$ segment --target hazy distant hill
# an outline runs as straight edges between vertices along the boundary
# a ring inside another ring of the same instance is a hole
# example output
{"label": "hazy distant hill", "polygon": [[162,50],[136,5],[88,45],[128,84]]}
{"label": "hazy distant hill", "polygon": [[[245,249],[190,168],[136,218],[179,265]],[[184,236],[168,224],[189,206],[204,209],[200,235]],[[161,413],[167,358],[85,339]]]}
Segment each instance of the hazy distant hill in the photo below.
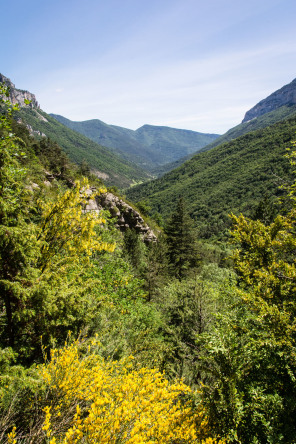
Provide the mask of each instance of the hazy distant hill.
{"label": "hazy distant hill", "polygon": [[75,163],[79,164],[84,160],[89,164],[92,170],[98,174],[107,185],[115,185],[119,187],[127,187],[132,183],[145,181],[152,177],[136,164],[124,159],[113,149],[105,147],[60,123],[52,117],[39,109],[21,108],[17,116],[26,124],[30,126],[33,131],[41,133],[58,143]]}
{"label": "hazy distant hill", "polygon": [[[105,147],[74,131],[63,125],[40,109],[39,105],[34,94],[24,90],[17,89],[10,79],[0,73],[0,82],[6,84],[10,90],[9,98],[12,103],[20,105],[20,109],[16,114],[16,118],[20,120],[27,125],[31,132],[36,137],[48,137],[58,143],[64,150],[72,160],[78,164],[85,160],[96,174],[103,179],[106,185],[115,185],[121,187],[126,187],[133,183],[145,181],[152,176],[134,163],[123,158],[114,149]],[[30,101],[30,105],[26,105],[25,101]]]}
{"label": "hazy distant hill", "polygon": [[199,153],[179,167],[160,178],[127,190],[127,197],[136,202],[144,199],[148,200],[153,209],[166,217],[170,214],[179,196],[183,196],[187,203],[190,212],[202,236],[207,237],[223,232],[229,223],[228,213],[233,212],[237,213],[242,212],[247,215],[253,214],[259,203],[265,197],[270,198],[278,193],[278,186],[291,175],[291,169],[289,163],[284,156],[286,149],[296,137],[296,117],[275,124],[266,128],[255,131],[223,144],[210,150]]}
{"label": "hazy distant hill", "polygon": [[141,146],[139,142],[132,137],[133,131],[123,128],[109,125],[97,119],[80,122],[75,122],[65,118],[65,117],[59,115],[51,114],[51,116],[59,122],[71,129],[76,131],[101,145],[109,147],[117,151],[119,155],[126,159],[134,162],[148,170],[152,169],[155,162],[154,158],[154,154],[152,150],[150,151],[148,147]]}
{"label": "hazy distant hill", "polygon": [[154,152],[158,154],[159,158],[158,164],[163,165],[167,163],[173,162],[187,155],[193,154],[209,143],[209,142],[214,140],[220,135],[203,133],[187,130],[178,129],[162,126],[145,125],[135,131],[135,136],[138,141],[148,146],[154,150]]}
{"label": "hazy distant hill", "polygon": [[217,138],[218,134],[206,134],[188,130],[184,130],[161,126],[145,125],[135,131],[125,128],[113,125],[109,125],[97,119],[80,122],[74,122],[59,115],[51,114],[55,119],[74,130],[105,146],[115,148],[122,155],[126,158],[135,162],[142,167],[150,171],[158,166],[173,162],[179,159],[196,152]]}

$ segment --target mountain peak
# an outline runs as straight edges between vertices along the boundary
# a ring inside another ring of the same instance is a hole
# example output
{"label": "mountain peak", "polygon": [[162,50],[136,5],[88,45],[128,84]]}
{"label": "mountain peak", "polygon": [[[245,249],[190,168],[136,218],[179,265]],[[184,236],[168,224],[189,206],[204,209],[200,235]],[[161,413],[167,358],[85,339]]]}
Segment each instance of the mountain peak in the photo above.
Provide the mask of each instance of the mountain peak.
{"label": "mountain peak", "polygon": [[256,104],[253,108],[246,112],[244,119],[241,121],[244,123],[262,115],[270,112],[285,105],[287,106],[296,105],[296,78],[292,82],[284,86]]}
{"label": "mountain peak", "polygon": [[[17,104],[21,107],[30,106],[28,107],[40,109],[40,107],[36,99],[35,95],[29,92],[29,91],[17,89],[10,79],[6,77],[0,73],[0,83],[2,83],[9,87],[9,99],[13,105]],[[29,105],[26,105],[25,100],[31,101]]]}

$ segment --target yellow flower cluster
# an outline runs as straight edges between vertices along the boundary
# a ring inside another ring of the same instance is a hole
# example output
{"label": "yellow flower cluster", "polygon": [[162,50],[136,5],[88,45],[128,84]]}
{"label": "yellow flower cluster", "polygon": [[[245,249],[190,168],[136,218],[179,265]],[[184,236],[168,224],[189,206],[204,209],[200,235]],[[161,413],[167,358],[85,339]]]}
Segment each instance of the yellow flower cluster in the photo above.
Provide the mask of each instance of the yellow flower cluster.
{"label": "yellow flower cluster", "polygon": [[17,443],[16,436],[16,428],[15,425],[10,433],[8,433],[7,438],[7,443],[10,444],[15,444]]}
{"label": "yellow flower cluster", "polygon": [[[75,188],[66,191],[54,204],[41,202],[40,203],[43,213],[39,239],[42,243],[40,266],[43,269],[50,264],[51,260],[57,253],[64,252],[76,255],[78,257],[81,255],[89,256],[95,251],[105,251],[114,252],[115,244],[103,243],[95,230],[96,226],[103,224],[107,221],[96,213],[92,212],[84,213],[83,208],[87,203],[89,196],[88,192],[89,188],[88,182],[85,178],[82,182],[77,182]],[[105,190],[101,189],[95,194],[99,194]]]}
{"label": "yellow flower cluster", "polygon": [[[57,407],[47,406],[44,410],[46,415],[43,429],[52,444],[57,443],[69,444],[82,442],[93,443],[120,443],[137,444],[169,443],[179,439],[183,442],[191,443],[196,442],[195,421],[194,413],[189,404],[182,400],[186,394],[190,394],[190,388],[180,381],[170,384],[159,371],[144,368],[138,369],[133,368],[132,359],[119,363],[108,363],[97,355],[90,353],[85,358],[79,357],[78,344],[75,343],[59,351],[53,350],[51,361],[42,367],[41,372],[46,383],[52,388],[55,399],[59,398],[59,403]],[[58,424],[60,417],[64,420],[67,413],[67,408],[73,408],[73,404],[77,408],[71,420],[71,426],[65,430],[61,430]]]}

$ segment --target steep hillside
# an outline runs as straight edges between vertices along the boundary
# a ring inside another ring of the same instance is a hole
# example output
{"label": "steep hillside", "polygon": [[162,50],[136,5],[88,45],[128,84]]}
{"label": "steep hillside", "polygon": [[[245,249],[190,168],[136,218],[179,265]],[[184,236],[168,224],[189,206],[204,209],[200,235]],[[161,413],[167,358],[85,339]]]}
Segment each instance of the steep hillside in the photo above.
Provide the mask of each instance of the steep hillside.
{"label": "steep hillside", "polygon": [[286,85],[261,101],[247,112],[246,113],[242,123],[232,128],[223,135],[219,137],[214,141],[203,148],[202,151],[207,150],[248,133],[260,129],[265,128],[277,122],[296,116],[296,78],[290,84]]}
{"label": "steep hillside", "polygon": [[21,108],[17,115],[25,124],[29,125],[34,133],[38,132],[55,141],[62,147],[72,161],[78,164],[85,160],[90,166],[93,171],[108,185],[115,185],[121,187],[126,187],[133,183],[143,181],[152,177],[142,169],[133,163],[124,159],[114,150],[102,146],[98,144],[79,133],[68,128],[41,110],[26,108]]}
{"label": "steep hillside", "polygon": [[151,171],[158,166],[173,162],[190,154],[194,153],[217,138],[218,134],[207,134],[191,131],[159,126],[145,125],[135,131],[125,128],[113,125],[109,125],[97,119],[80,122],[74,122],[59,115],[51,114],[58,121],[70,128],[105,146],[114,148],[124,157],[135,162],[146,170]]}
{"label": "steep hillside", "polygon": [[218,138],[218,134],[208,134],[187,130],[178,129],[162,126],[145,125],[135,131],[135,136],[138,141],[147,146],[153,149],[153,151],[159,156],[158,164],[162,165],[176,161],[181,158],[194,153],[198,151],[210,142]]}
{"label": "steep hillside", "polygon": [[243,135],[259,129],[262,129],[274,124],[293,117],[296,116],[296,105],[284,105],[282,107],[246,122],[240,124],[234,127],[229,130],[223,135],[218,138],[213,142],[200,150],[201,151],[206,151],[212,149],[212,148],[221,144],[232,140]]}
{"label": "steep hillside", "polygon": [[148,200],[153,209],[165,216],[169,215],[178,197],[184,196],[191,214],[200,230],[201,236],[208,237],[223,232],[229,223],[228,214],[232,211],[236,213],[242,212],[247,215],[253,214],[260,201],[266,197],[270,198],[279,193],[278,186],[289,177],[290,171],[289,161],[284,157],[285,151],[291,141],[295,139],[296,127],[296,116],[294,118],[275,124],[267,128],[255,131],[212,149],[196,155],[178,168],[168,173],[161,178],[133,188],[127,191],[127,196],[136,202],[144,199]]}
{"label": "steep hillside", "polygon": [[292,82],[284,86],[270,95],[266,98],[262,100],[246,113],[242,123],[244,123],[258,117],[282,107],[288,105],[287,106],[296,105],[296,78]]}
{"label": "steep hillside", "polygon": [[[209,144],[199,150],[201,152],[209,150],[213,148],[250,132],[265,128],[276,123],[296,116],[296,105],[291,104],[287,104],[273,111],[271,111],[261,116],[253,118],[253,119],[240,124],[232,128]],[[160,176],[176,168],[192,157],[192,153],[169,164],[162,165],[155,168],[151,172],[157,176]]]}
{"label": "steep hillside", "polygon": [[132,162],[124,159],[114,150],[100,145],[80,134],[75,132],[63,125],[41,110],[34,94],[23,90],[17,89],[10,79],[0,74],[0,83],[6,84],[9,88],[9,98],[12,104],[18,104],[21,108],[15,115],[16,119],[25,124],[36,137],[47,137],[56,142],[60,145],[71,160],[78,164],[86,161],[98,177],[102,178],[107,185],[115,185],[121,187],[126,187],[133,183],[145,181],[152,176]]}

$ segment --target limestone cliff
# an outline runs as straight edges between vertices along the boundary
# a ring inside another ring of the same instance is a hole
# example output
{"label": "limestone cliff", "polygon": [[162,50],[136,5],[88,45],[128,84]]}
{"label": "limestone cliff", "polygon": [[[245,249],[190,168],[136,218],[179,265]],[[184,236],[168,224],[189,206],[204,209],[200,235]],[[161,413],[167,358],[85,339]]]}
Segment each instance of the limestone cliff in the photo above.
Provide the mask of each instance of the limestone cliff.
{"label": "limestone cliff", "polygon": [[291,106],[292,105],[296,105],[296,78],[292,82],[271,94],[271,95],[261,101],[252,108],[246,113],[242,123],[249,121],[255,118],[263,115],[267,113],[275,110],[285,105]]}
{"label": "limestone cliff", "polygon": [[[3,83],[9,87],[9,99],[13,105],[17,104],[21,107],[28,106],[32,108],[36,108],[39,109],[40,107],[36,99],[35,95],[29,92],[24,90],[16,89],[14,84],[11,81],[11,80],[0,73],[0,83]],[[29,106],[25,104],[25,100],[31,101],[30,102]]]}
{"label": "limestone cliff", "polygon": [[145,243],[157,241],[157,239],[151,228],[147,225],[142,217],[134,208],[112,193],[108,192],[102,194],[93,199],[92,195],[96,189],[90,188],[89,193],[89,201],[84,211],[95,211],[99,213],[102,209],[109,210],[111,217],[116,218],[116,225],[119,230],[123,232],[127,231],[129,229],[135,230],[141,237]]}

